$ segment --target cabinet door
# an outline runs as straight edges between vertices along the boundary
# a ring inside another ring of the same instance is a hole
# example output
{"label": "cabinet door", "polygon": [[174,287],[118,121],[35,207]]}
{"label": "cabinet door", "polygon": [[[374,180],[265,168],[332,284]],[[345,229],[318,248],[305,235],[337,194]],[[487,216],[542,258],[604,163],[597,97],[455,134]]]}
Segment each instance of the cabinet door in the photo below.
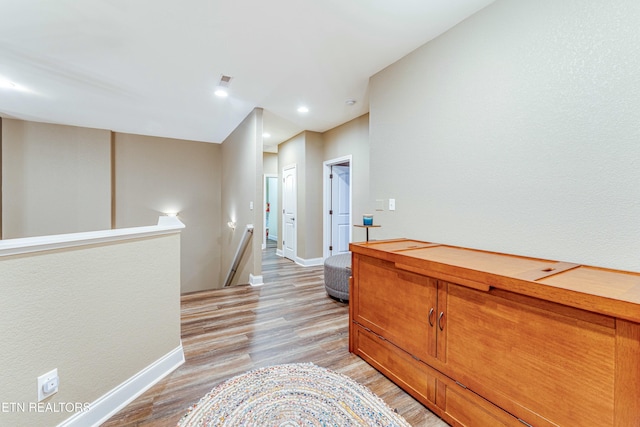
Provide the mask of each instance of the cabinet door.
{"label": "cabinet door", "polygon": [[393,263],[365,256],[358,255],[354,265],[354,320],[422,361],[436,356],[437,288],[437,280],[407,272],[396,270]]}
{"label": "cabinet door", "polygon": [[482,292],[448,283],[446,338],[447,363],[445,369],[457,381],[518,417],[535,426],[613,426],[613,415],[615,376],[615,319],[503,291]]}

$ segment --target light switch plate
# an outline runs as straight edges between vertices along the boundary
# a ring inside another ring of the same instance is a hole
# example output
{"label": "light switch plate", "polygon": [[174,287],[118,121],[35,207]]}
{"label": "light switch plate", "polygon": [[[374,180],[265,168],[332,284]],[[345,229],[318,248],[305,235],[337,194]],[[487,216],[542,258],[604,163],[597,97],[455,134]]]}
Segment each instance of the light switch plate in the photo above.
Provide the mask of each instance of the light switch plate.
{"label": "light switch plate", "polygon": [[390,211],[394,211],[396,208],[396,204],[395,199],[389,199],[389,209]]}

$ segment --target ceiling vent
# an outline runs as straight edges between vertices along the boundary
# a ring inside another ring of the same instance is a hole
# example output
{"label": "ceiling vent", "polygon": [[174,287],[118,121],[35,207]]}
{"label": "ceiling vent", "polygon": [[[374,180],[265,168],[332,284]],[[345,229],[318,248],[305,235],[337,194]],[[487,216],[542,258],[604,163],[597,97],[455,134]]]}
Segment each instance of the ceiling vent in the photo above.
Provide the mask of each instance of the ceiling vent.
{"label": "ceiling vent", "polygon": [[221,98],[226,98],[229,94],[229,88],[232,78],[231,76],[221,75],[219,82],[214,92],[215,95]]}
{"label": "ceiling vent", "polygon": [[221,75],[220,80],[218,86],[228,88],[232,79],[232,77],[231,76]]}

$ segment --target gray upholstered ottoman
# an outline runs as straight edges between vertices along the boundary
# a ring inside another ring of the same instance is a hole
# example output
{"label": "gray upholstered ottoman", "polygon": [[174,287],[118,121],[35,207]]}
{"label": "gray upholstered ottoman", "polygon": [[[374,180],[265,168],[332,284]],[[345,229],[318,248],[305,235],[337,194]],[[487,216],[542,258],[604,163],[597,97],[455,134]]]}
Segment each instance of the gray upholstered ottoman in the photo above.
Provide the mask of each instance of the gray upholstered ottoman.
{"label": "gray upholstered ottoman", "polygon": [[351,275],[351,252],[327,257],[324,263],[324,277],[325,287],[328,294],[333,297],[341,300],[348,301],[349,299],[349,279]]}

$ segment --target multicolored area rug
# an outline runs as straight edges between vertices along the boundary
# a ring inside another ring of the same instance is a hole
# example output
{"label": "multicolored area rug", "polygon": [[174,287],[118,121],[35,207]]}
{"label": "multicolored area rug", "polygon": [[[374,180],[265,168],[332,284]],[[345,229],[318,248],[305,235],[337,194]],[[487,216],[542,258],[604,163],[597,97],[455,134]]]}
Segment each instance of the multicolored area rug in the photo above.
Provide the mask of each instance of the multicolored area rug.
{"label": "multicolored area rug", "polygon": [[309,363],[279,365],[255,370],[232,378],[220,384],[193,406],[177,425],[181,427],[202,426],[275,426],[283,427],[296,426],[384,426],[411,427],[402,417],[393,411],[378,397],[367,388],[343,375]]}

